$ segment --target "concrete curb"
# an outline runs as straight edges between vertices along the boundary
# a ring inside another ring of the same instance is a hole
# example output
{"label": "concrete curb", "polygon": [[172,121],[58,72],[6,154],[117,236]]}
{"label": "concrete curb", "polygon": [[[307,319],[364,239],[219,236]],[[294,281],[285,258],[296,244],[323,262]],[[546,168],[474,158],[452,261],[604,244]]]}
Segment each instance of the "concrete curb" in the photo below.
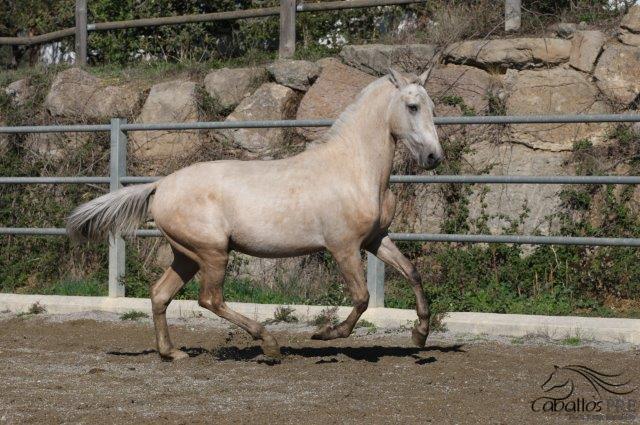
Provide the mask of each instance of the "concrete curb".
{"label": "concrete curb", "polygon": [[[541,334],[554,339],[561,339],[570,336],[579,336],[583,339],[599,341],[640,344],[640,319],[597,318],[568,316],[546,316],[485,313],[449,312],[443,322],[450,333],[518,337],[534,334]],[[121,314],[133,310],[151,313],[150,299],[40,295],[0,294],[0,311],[8,310],[15,313],[26,312],[36,302],[44,306],[48,314],[60,314],[99,311]],[[417,318],[414,310],[383,308],[370,308],[364,313],[363,318],[382,328],[410,327]],[[217,320],[222,320],[210,312],[198,306],[197,301],[177,300],[170,304],[167,314],[169,318],[190,317],[207,317]],[[229,307],[255,320],[261,321],[272,318],[275,310],[281,305],[267,304],[237,303],[229,302]],[[290,305],[297,317],[302,321],[310,321],[327,306]],[[338,307],[337,314],[340,319],[346,318],[350,311],[351,307]]]}

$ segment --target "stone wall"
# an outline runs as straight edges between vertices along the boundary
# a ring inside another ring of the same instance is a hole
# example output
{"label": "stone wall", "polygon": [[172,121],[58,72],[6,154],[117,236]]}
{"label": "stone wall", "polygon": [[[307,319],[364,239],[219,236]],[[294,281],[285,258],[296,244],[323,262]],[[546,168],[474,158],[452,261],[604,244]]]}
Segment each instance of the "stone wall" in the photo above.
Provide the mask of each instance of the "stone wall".
{"label": "stone wall", "polygon": [[[432,66],[427,88],[435,102],[437,115],[486,115],[581,114],[635,111],[640,93],[640,6],[634,6],[623,20],[617,34],[607,34],[581,26],[573,26],[571,31],[557,31],[546,38],[516,38],[489,40],[469,40],[440,49],[433,45],[382,45],[378,44],[345,46],[338,58],[326,58],[316,62],[289,60],[262,66],[214,69],[202,78],[186,77],[159,82],[146,88],[136,84],[113,84],[76,67],[62,71],[55,78],[43,106],[52,121],[63,119],[72,122],[103,122],[110,117],[125,116],[136,122],[193,121],[203,119],[202,96],[206,96],[227,120],[336,118],[355,98],[361,89],[392,67],[417,74]],[[576,142],[587,140],[595,146],[606,146],[610,142],[611,124],[536,124],[512,126],[443,126],[439,130],[446,149],[447,143],[462,143],[466,148],[457,163],[457,172],[468,173],[555,175],[575,173],[571,153]],[[283,154],[282,147],[294,143],[298,151],[313,143],[321,143],[325,128],[307,128],[288,133],[280,129],[244,129],[213,132],[139,132],[131,136],[133,159],[158,164],[181,155],[193,159],[200,149],[219,144],[236,152],[238,157],[268,159]],[[521,223],[523,233],[552,231],[547,218],[559,209],[558,186],[490,185],[487,190],[474,186],[469,197],[471,221],[482,211],[490,217],[489,228],[499,233],[510,219],[520,219],[524,208],[530,211]],[[400,206],[394,230],[429,232],[440,232],[446,214],[445,201],[438,187],[401,188]],[[30,89],[28,79],[11,82],[4,90],[16,105],[23,102]],[[49,138],[39,136],[28,139],[34,151],[42,155],[61,155],[59,147],[52,147]],[[418,172],[401,152],[396,162],[398,172]],[[261,275],[257,263],[247,266],[247,273]],[[164,169],[150,165],[148,171]],[[269,270],[278,268],[269,260]],[[0,138],[0,155],[5,142]]]}

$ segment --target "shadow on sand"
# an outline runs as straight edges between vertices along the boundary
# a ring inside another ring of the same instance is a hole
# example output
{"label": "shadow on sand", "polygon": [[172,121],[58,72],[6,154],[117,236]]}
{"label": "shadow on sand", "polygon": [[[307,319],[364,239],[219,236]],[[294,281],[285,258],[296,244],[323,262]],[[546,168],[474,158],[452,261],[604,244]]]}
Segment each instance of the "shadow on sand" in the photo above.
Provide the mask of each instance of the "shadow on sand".
{"label": "shadow on sand", "polygon": [[[287,346],[281,347],[281,352],[284,357],[291,356],[297,356],[305,358],[320,358],[315,364],[334,363],[340,362],[336,357],[342,355],[357,361],[377,362],[383,357],[410,357],[416,359],[415,364],[424,365],[437,361],[436,357],[421,357],[420,355],[435,351],[445,353],[451,352],[464,353],[463,344],[455,344],[446,346],[428,346],[422,349],[415,347],[397,347],[381,346],[359,347],[291,347]],[[180,347],[185,352],[191,357],[197,357],[204,354],[210,355],[219,360],[252,361],[269,364],[273,362],[265,361],[261,346],[256,345],[250,347],[224,346],[211,351],[201,347]],[[158,353],[156,350],[145,350],[138,352],[130,352],[110,351],[106,354],[120,356],[141,356]]]}

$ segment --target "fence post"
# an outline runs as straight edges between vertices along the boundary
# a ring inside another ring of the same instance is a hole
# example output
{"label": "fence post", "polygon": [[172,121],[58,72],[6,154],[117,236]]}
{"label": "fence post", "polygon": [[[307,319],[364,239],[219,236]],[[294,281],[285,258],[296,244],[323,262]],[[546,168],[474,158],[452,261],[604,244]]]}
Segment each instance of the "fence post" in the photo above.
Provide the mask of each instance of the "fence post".
{"label": "fence post", "polygon": [[367,253],[367,285],[370,296],[369,307],[375,308],[378,307],[384,307],[384,284],[385,266],[383,262],[374,255],[368,252]]}
{"label": "fence post", "polygon": [[75,9],[75,54],[76,52],[75,63],[78,65],[83,66],[87,64],[87,36],[88,38],[87,29],[87,0],[76,0]]}
{"label": "fence post", "polygon": [[521,27],[521,0],[505,0],[505,32],[518,31]]}
{"label": "fence post", "polygon": [[279,58],[291,58],[295,51],[295,44],[296,34],[295,30],[296,10],[296,0],[280,0],[280,26],[279,49]]}
{"label": "fence post", "polygon": [[[127,122],[123,119],[115,118],[111,119],[110,140],[110,191],[114,191],[122,187],[120,180],[126,173],[126,161],[127,139],[126,135],[121,130],[121,125]],[[120,234],[112,234],[109,238],[109,297],[125,297],[125,288],[121,281],[125,273],[125,243]]]}

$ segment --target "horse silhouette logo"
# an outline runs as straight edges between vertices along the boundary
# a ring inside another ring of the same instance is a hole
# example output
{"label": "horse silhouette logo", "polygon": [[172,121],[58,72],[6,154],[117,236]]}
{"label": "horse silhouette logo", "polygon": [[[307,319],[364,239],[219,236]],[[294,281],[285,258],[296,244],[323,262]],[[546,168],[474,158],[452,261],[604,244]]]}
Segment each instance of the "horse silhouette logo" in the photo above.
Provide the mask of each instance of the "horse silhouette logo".
{"label": "horse silhouette logo", "polygon": [[[534,412],[601,412],[603,408],[602,397],[607,394],[622,396],[634,392],[637,388],[631,386],[631,382],[623,377],[621,373],[611,374],[603,373],[582,365],[569,365],[561,367],[556,366],[541,387],[545,394],[532,402],[531,407]],[[580,386],[582,397],[572,397]],[[584,387],[586,387],[589,398],[585,398]]]}

